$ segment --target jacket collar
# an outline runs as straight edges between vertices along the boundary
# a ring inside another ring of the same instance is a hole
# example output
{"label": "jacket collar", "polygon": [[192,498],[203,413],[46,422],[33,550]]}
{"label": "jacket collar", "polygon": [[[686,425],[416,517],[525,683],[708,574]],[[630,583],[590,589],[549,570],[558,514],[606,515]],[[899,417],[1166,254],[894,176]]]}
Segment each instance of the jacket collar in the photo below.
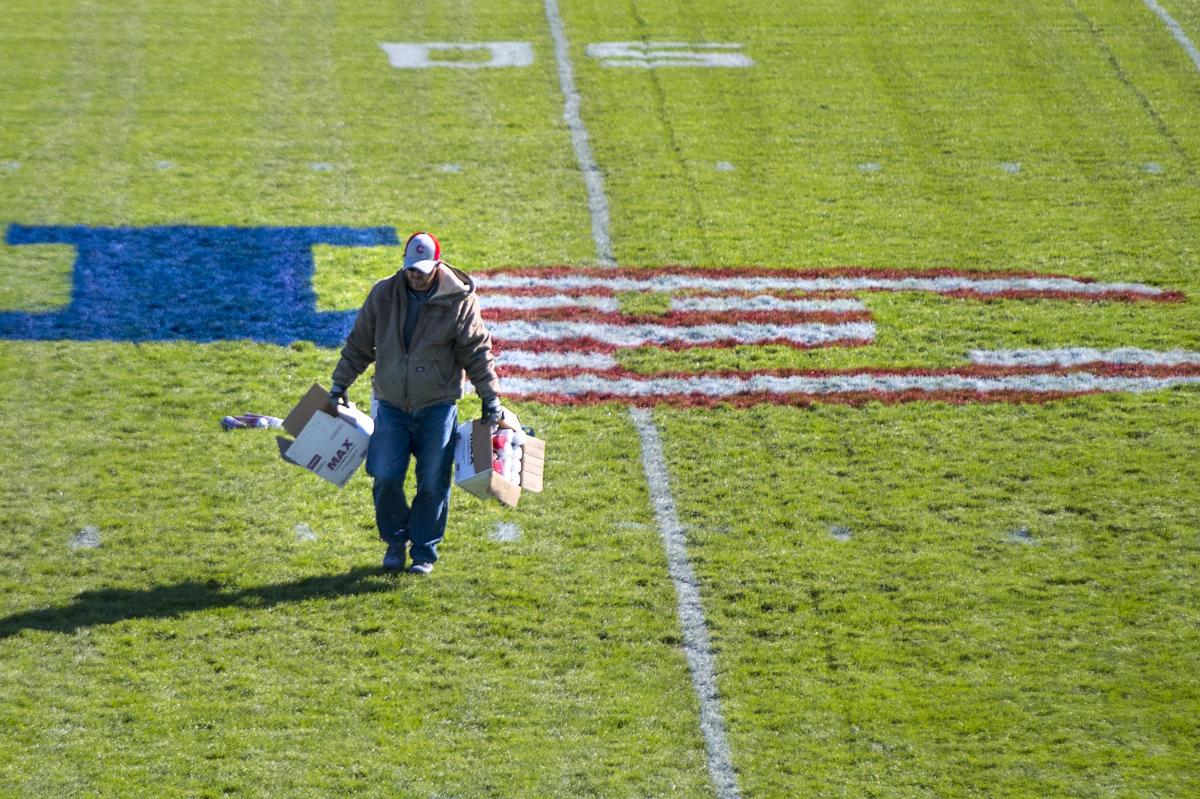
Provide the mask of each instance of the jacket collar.
{"label": "jacket collar", "polygon": [[[443,261],[438,264],[438,279],[434,293],[427,301],[456,301],[476,291],[475,282],[464,272]],[[402,290],[407,284],[402,270],[396,274]]]}

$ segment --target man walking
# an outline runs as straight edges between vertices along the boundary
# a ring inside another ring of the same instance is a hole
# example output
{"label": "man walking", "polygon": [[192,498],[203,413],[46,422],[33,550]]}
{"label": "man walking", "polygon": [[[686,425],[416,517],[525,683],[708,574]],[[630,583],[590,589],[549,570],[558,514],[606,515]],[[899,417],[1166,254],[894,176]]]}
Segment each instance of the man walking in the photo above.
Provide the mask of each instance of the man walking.
{"label": "man walking", "polygon": [[[484,404],[482,420],[494,425],[501,415],[490,335],[481,318],[474,282],[467,274],[441,261],[439,242],[430,234],[423,232],[413,234],[406,243],[402,270],[374,285],[358,314],[332,376],[331,402],[346,403],[346,391],[372,362],[376,363],[372,389],[377,403],[374,432],[369,443],[365,469],[374,479],[373,492],[377,526],[381,538],[387,545],[382,567],[396,572],[405,569],[407,547],[412,561],[410,573],[430,574],[447,524],[457,417],[456,401],[461,397],[464,370]],[[410,457],[415,457],[416,491],[410,507],[403,490]]]}

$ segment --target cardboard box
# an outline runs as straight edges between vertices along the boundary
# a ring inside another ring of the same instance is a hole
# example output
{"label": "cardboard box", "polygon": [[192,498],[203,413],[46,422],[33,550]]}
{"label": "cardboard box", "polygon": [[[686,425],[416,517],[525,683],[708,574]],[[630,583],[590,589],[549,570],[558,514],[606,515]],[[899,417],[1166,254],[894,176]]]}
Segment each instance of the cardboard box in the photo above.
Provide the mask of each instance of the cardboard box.
{"label": "cardboard box", "polygon": [[455,452],[455,479],[457,484],[469,493],[484,499],[493,498],[510,507],[517,507],[522,490],[542,492],[545,454],[545,441],[527,436],[523,454],[520,485],[515,484],[493,470],[492,465],[493,451],[491,430],[477,420],[463,423],[459,426]]}
{"label": "cardboard box", "polygon": [[276,437],[281,457],[314,473],[339,487],[343,487],[366,458],[368,443],[374,427],[373,419],[354,407],[339,407],[337,417],[329,412],[328,390],[315,383],[284,420],[283,426],[296,440]]}

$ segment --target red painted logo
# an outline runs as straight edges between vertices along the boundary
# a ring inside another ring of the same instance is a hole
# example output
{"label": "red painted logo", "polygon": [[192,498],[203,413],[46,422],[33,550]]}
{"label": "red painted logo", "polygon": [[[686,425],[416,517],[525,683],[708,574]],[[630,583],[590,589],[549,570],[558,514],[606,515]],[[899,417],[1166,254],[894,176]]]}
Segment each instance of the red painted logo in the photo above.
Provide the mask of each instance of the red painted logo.
{"label": "red painted logo", "polygon": [[[623,367],[622,352],[645,347],[675,350],[783,346],[797,349],[870,346],[876,338],[876,323],[865,299],[882,292],[917,292],[976,302],[1030,299],[1077,302],[1175,303],[1184,300],[1180,292],[1136,282],[1103,283],[1090,278],[1030,273],[950,270],[834,269],[809,270],[664,268],[660,269],[612,269],[553,267],[476,273],[483,313],[492,333],[504,395],[561,404],[619,401],[637,404],[860,403],[870,401],[1039,401],[1088,393],[1155,390],[1200,382],[1200,353],[1070,347],[1048,350],[993,350],[964,353],[965,364],[951,368],[866,368],[842,370],[760,369],[646,374]],[[666,295],[667,307],[661,314],[631,314],[621,310],[620,296],[631,292]]]}

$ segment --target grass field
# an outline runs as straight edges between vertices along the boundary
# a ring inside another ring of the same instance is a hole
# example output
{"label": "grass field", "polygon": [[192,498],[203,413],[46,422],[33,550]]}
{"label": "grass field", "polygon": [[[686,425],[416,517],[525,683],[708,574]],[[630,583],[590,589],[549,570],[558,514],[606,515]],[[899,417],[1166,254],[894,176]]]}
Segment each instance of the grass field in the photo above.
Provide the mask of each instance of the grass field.
{"label": "grass field", "polygon": [[[708,797],[714,795],[674,594],[638,444],[624,405],[511,404],[550,444],[545,490],[513,511],[456,492],[439,570],[427,581],[379,572],[368,479],[358,475],[342,492],[278,460],[271,436],[258,430],[223,434],[219,417],[247,411],[280,414],[314,381],[327,382],[337,350],[302,341],[272,345],[249,335],[207,343],[154,335],[0,340],[0,796]],[[1045,403],[949,403],[655,408],[675,501],[704,604],[721,702],[741,796],[948,797],[949,796],[1189,797],[1200,793],[1200,390],[1094,395]],[[1143,0],[560,3],[583,115],[607,193],[615,260],[627,267],[968,269],[1066,274],[1105,282],[1136,282],[1184,294],[1183,302],[980,301],[912,293],[862,294],[879,331],[872,346],[802,350],[779,346],[643,348],[618,353],[621,365],[647,376],[673,371],[961,367],[969,351],[1065,347],[1200,351],[1200,68]],[[594,264],[588,197],[564,117],[559,73],[543,3],[439,2],[12,2],[0,29],[0,226],[340,226],[432,230],[450,261],[467,270]],[[0,325],[5,312],[48,313],[78,300],[71,244],[0,243]],[[316,244],[312,280],[317,311],[353,311],[372,282],[396,269],[394,247]],[[737,42],[753,67],[660,69],[606,67],[586,49],[596,42]],[[529,42],[530,67],[393,69],[380,42]],[[206,320],[217,280],[198,268],[194,289],[170,300]],[[1200,42],[1200,3],[1160,0],[1192,42]],[[655,313],[663,296],[621,297],[623,309]]]}

